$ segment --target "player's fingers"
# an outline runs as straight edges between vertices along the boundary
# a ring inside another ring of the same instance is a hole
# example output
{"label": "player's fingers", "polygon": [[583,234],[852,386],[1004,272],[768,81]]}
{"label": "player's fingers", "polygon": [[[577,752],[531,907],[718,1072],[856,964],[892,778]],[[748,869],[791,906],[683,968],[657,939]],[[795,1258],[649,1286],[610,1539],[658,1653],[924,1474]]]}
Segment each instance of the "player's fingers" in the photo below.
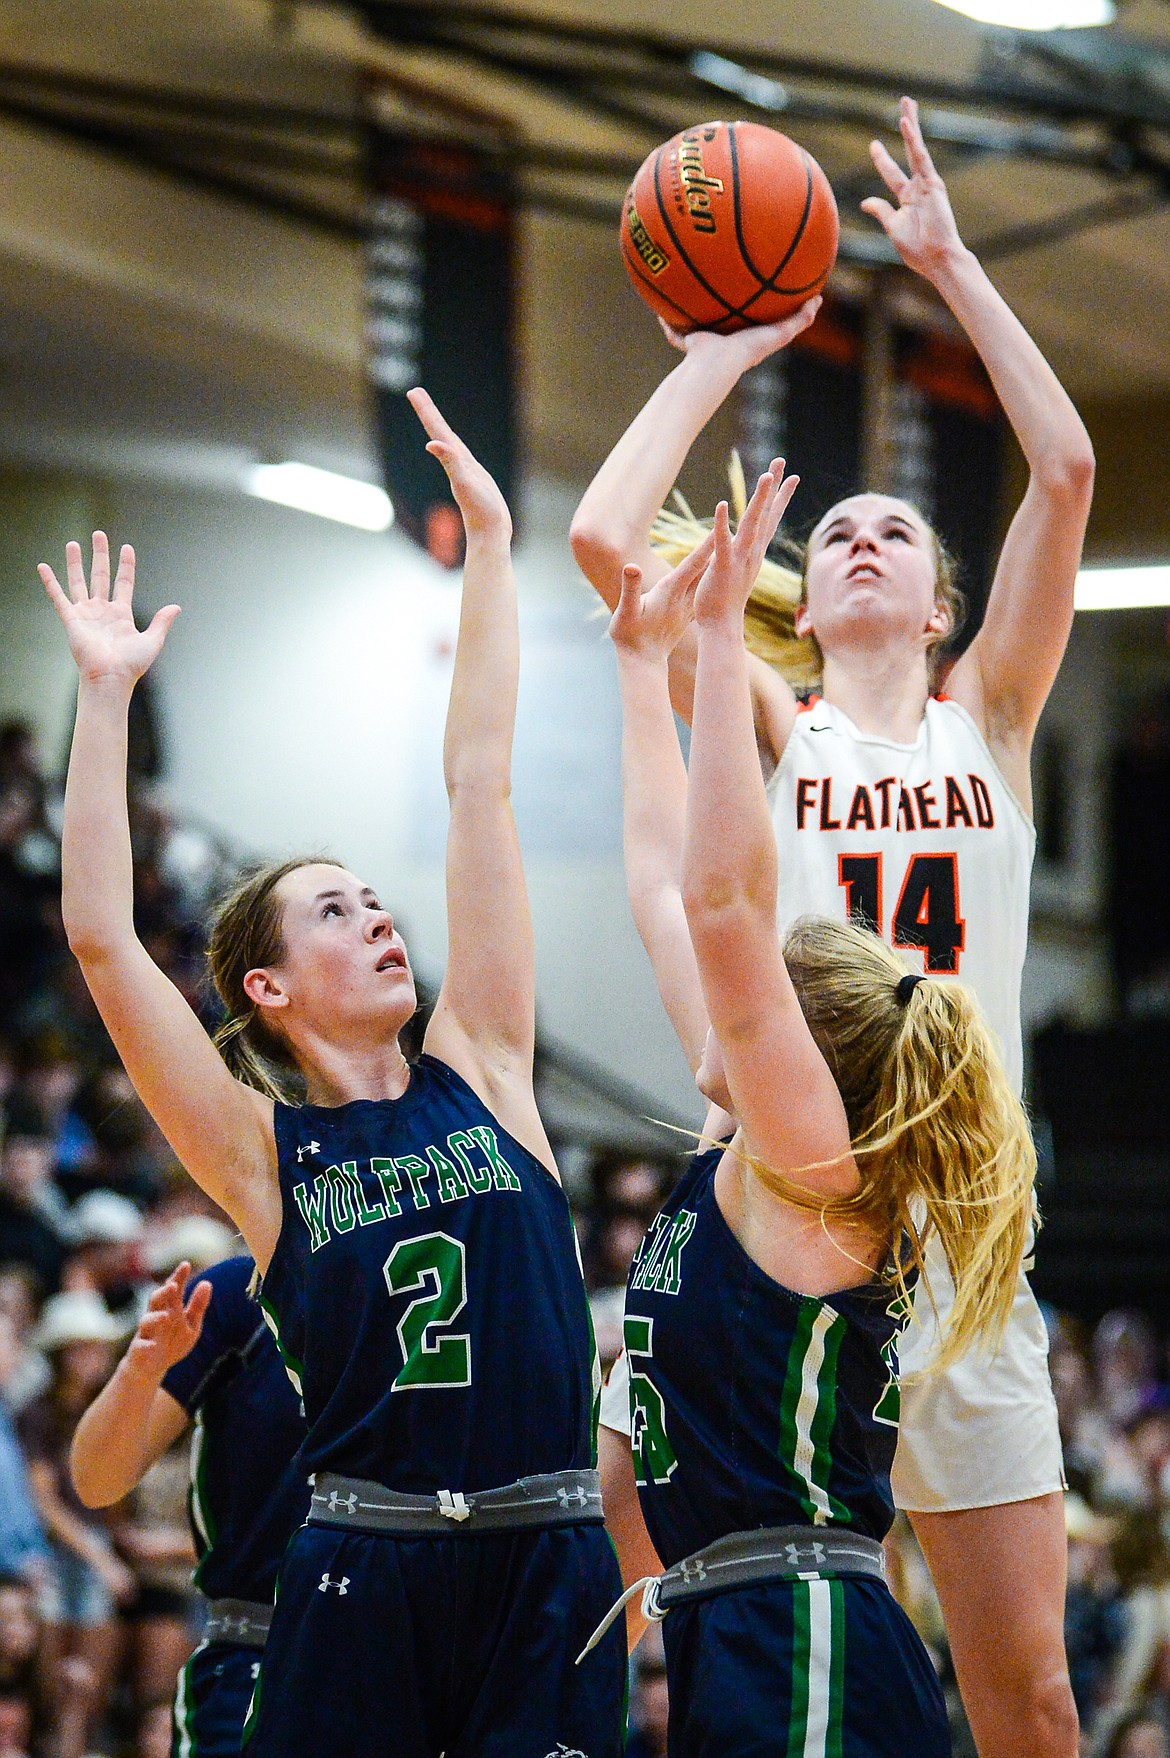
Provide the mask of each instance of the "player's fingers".
{"label": "player's fingers", "polygon": [[118,569],[114,583],[112,597],[117,602],[128,603],[132,601],[135,573],[135,553],[131,544],[123,544],[120,552]]}
{"label": "player's fingers", "polygon": [[65,619],[71,606],[71,601],[60,585],[53,570],[48,564],[40,563],[38,567],[38,574],[50,599],[59,615]]}
{"label": "player's fingers", "polygon": [[69,593],[75,603],[87,602],[89,597],[80,543],[71,540],[66,546],[66,568]]}
{"label": "player's fingers", "polygon": [[160,650],[171,627],[181,612],[181,608],[177,605],[169,605],[156,612],[147,629],[147,633],[157,637]]}
{"label": "player's fingers", "polygon": [[685,580],[697,582],[708,565],[715,546],[715,532],[712,528],[691,553],[680,565],[676,573]]}
{"label": "player's fingers", "polygon": [[936,175],[935,168],[922,134],[917,103],[911,97],[903,97],[901,101],[900,130],[904,142],[911,171],[915,174],[930,177]]}
{"label": "player's fingers", "polygon": [[96,599],[108,600],[110,595],[110,563],[108,538],[105,531],[94,531],[92,538],[92,557],[90,573],[90,596]]}
{"label": "player's fingers", "polygon": [[875,139],[870,142],[870,153],[873,164],[887,187],[900,200],[910,185],[911,180],[898,164],[881,141]]}
{"label": "player's fingers", "polygon": [[434,440],[442,440],[450,443],[456,441],[457,435],[442,415],[433,399],[422,387],[415,387],[407,392],[407,398],[428,434]]}
{"label": "player's fingers", "polygon": [[185,1310],[188,1322],[194,1327],[200,1327],[212,1297],[212,1284],[205,1279],[196,1283],[186,1304]]}
{"label": "player's fingers", "polygon": [[861,211],[877,220],[888,233],[896,220],[896,211],[892,205],[881,198],[874,197],[864,199],[860,204]]}

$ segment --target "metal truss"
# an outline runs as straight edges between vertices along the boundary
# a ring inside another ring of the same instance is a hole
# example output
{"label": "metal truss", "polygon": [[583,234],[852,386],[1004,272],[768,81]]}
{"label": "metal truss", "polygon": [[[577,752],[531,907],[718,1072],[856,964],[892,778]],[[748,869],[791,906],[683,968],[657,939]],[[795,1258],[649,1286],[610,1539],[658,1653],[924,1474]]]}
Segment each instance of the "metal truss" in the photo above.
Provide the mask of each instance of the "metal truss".
{"label": "metal truss", "polygon": [[[360,235],[364,202],[364,125],[389,106],[396,126],[465,143],[512,172],[518,201],[528,207],[612,226],[626,182],[646,151],[676,129],[734,99],[736,112],[798,131],[815,147],[824,130],[830,174],[844,134],[857,136],[856,170],[838,166],[834,186],[846,214],[872,182],[863,141],[895,128],[899,83],[887,70],[756,52],[713,40],[698,45],[658,33],[562,22],[486,4],[452,4],[450,0],[353,0],[379,51],[356,80],[353,107],[329,112],[77,76],[18,65],[0,65],[0,113],[90,144],[135,163],[344,237]],[[1089,178],[1090,198],[1036,222],[1003,228],[975,243],[983,259],[1001,258],[1161,207],[1170,197],[1170,53],[1115,30],[1061,33],[990,32],[980,74],[970,83],[916,80],[926,136],[948,173],[978,161],[1008,160],[1066,167]],[[460,100],[460,79],[470,67],[502,81],[520,102],[496,116]],[[841,246],[844,259],[877,266],[895,260],[883,235],[847,223]],[[537,95],[565,119],[554,137],[515,125],[525,93]],[[336,6],[338,0],[297,0],[302,5]],[[597,151],[598,129],[612,144]]]}

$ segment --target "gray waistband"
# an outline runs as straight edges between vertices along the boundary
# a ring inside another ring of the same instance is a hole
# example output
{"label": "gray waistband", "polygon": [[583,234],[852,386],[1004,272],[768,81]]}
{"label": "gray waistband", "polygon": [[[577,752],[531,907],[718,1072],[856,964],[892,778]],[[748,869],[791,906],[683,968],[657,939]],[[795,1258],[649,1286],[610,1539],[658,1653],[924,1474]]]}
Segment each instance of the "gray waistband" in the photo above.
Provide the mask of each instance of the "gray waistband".
{"label": "gray waistband", "polygon": [[599,1472],[587,1469],[529,1476],[504,1487],[472,1492],[441,1490],[432,1495],[395,1493],[374,1482],[326,1473],[317,1476],[308,1516],[311,1523],[396,1535],[478,1533],[604,1521]]}
{"label": "gray waistband", "polygon": [[791,1526],[729,1534],[668,1569],[658,1580],[656,1600],[663,1613],[680,1604],[722,1591],[772,1581],[860,1575],[886,1580],[885,1552],[880,1542],[846,1529]]}
{"label": "gray waistband", "polygon": [[272,1605],[226,1598],[209,1602],[204,1641],[224,1641],[250,1648],[263,1649],[273,1613]]}
{"label": "gray waistband", "polygon": [[647,1576],[631,1584],[606,1614],[577,1659],[578,1666],[599,1643],[633,1597],[642,1593],[642,1614],[648,1619],[661,1621],[669,1611],[685,1603],[739,1588],[775,1581],[867,1576],[886,1582],[885,1553],[880,1542],[843,1528],[788,1527],[758,1529],[730,1534],[677,1563],[659,1576]]}

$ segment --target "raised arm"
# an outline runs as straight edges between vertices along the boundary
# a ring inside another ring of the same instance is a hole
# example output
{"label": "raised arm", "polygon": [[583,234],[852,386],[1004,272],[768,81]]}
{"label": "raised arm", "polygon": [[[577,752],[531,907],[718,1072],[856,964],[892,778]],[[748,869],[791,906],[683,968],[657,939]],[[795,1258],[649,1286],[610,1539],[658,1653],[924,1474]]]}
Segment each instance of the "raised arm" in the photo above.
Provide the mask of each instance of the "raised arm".
{"label": "raised arm", "polygon": [[196,1345],[212,1293],[211,1282],[199,1280],[184,1306],[184,1294],[191,1266],[184,1262],[153,1293],[128,1349],[108,1383],[81,1418],[71,1445],[70,1464],[74,1485],[81,1500],[92,1509],[121,1501],[138,1483],[150,1465],[163,1455],[187,1426],[188,1416],[182,1405],[161,1387],[166,1372]]}
{"label": "raised arm", "polygon": [[157,657],[179,607],[161,609],[145,631],[136,630],[133,617],[134,551],[125,545],[111,592],[108,542],[101,532],[94,533],[93,561],[88,586],[79,545],[67,545],[67,595],[44,563],[40,576],[65,628],[79,673],[79,693],[64,807],[62,911],[67,935],[103,1021],[134,1085],[182,1163],[201,1186],[232,1217],[259,1263],[266,1265],[280,1230],[280,1204],[271,1121],[272,1104],[232,1078],[185,999],[149,956],[134,930],[132,868],[126,793],[127,721],[132,688]]}
{"label": "raised arm", "polygon": [[623,718],[622,751],[624,853],[627,891],[635,924],[649,958],[663,1003],[693,1072],[699,1067],[709,1023],[682,902],[681,885],[688,780],[669,698],[668,661],[677,642],[690,630],[695,589],[713,551],[713,534],[674,571],[644,593],[638,565],[629,564],[624,571],[621,595],[609,629],[616,649]]}
{"label": "raised arm", "polygon": [[450,809],[447,857],[448,962],[425,1045],[464,1076],[511,1132],[552,1169],[554,1161],[532,1094],[535,1035],[535,953],[525,880],[511,801],[511,761],[519,667],[518,615],[511,555],[511,519],[500,489],[446,422],[427,393],[416,388],[408,396],[430,438],[427,448],[445,468],[464,522],[467,540],[460,620],[444,743],[444,770]]}
{"label": "raised arm", "polygon": [[[625,563],[638,564],[648,586],[665,575],[668,565],[651,548],[648,536],[657,514],[666,501],[694,442],[745,372],[791,342],[812,322],[822,302],[818,295],[780,324],[749,327],[726,337],[702,330],[683,336],[663,325],[667,337],[685,356],[660,385],[606,459],[581,500],[570,529],[570,542],[579,566],[612,611],[617,606]],[[694,636],[688,633],[673,651],[670,668],[671,696],[676,711],[689,723],[693,690]],[[770,725],[791,690],[777,674],[759,664],[752,670],[755,688],[780,697],[780,707],[760,713],[761,720]]]}
{"label": "raised arm", "polygon": [[947,690],[974,714],[1017,792],[1028,795],[1027,759],[1035,728],[1063,656],[1072,622],[1074,586],[1092,497],[1094,458],[1090,438],[1076,410],[1048,363],[959,236],[944,186],[921,136],[915,102],[903,97],[900,126],[909,165],[908,176],[878,141],[870,145],[874,163],[898,205],[872,197],[861,206],[881,223],[906,262],[934,285],[978,351],[1027,461],[1030,482],[1011,524],[999,560],[982,627],[948,679]]}
{"label": "raised arm", "polygon": [[729,534],[726,502],[716,510],[715,556],[694,597],[698,644],[683,872],[683,901],[711,1023],[721,1049],[728,1085],[748,1149],[775,1172],[797,1173],[803,1185],[832,1194],[851,1193],[857,1181],[843,1106],[832,1076],[808,1028],[784,962],[777,927],[777,851],[757,755],[742,626],[743,608],[764,552],[795,486],[778,463],[760,482],[733,542]]}

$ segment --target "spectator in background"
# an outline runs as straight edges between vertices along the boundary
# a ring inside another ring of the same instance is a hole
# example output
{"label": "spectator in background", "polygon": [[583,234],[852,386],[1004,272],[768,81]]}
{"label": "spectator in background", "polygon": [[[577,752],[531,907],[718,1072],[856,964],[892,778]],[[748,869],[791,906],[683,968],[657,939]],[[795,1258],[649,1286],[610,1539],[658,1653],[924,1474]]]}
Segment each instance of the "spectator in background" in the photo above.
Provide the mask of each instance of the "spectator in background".
{"label": "spectator in background", "polygon": [[1143,1314],[1129,1309],[1118,1309],[1108,1313],[1100,1320],[1093,1335],[1092,1356],[1097,1396],[1110,1422],[1125,1424],[1153,1399],[1158,1390],[1157,1371],[1158,1353],[1151,1325]]}
{"label": "spectator in background", "polygon": [[144,1217],[132,1201],[116,1192],[104,1189],[91,1191],[78,1202],[70,1215],[75,1245],[62,1279],[67,1288],[93,1291],[101,1297],[107,1309],[121,1320],[122,1334],[126,1334],[137,1321],[143,1275],[141,1252],[144,1233]]}
{"label": "spectator in background", "polygon": [[69,1222],[66,1207],[55,1183],[52,1142],[23,1119],[11,1119],[9,1131],[0,1150],[0,1262],[14,1261],[29,1266],[43,1289],[56,1290],[68,1249]]}
{"label": "spectator in background", "polygon": [[76,1101],[84,1076],[84,1067],[74,1048],[60,1032],[45,1032],[21,1048],[13,1102],[36,1121],[37,1131],[52,1140],[54,1164],[58,1178],[88,1164],[95,1158],[96,1148],[89,1130],[76,1113]]}
{"label": "spectator in background", "polygon": [[21,1004],[33,989],[48,976],[54,957],[62,942],[55,925],[59,884],[56,876],[40,870],[32,852],[39,827],[40,804],[36,789],[27,781],[15,779],[0,783],[0,1029],[9,1028],[19,1018]]}
{"label": "spectator in background", "polygon": [[47,1727],[48,1720],[42,1650],[42,1632],[32,1586],[18,1576],[0,1573],[0,1758],[25,1758]]}
{"label": "spectator in background", "polygon": [[40,1311],[41,1291],[35,1274],[26,1264],[0,1261],[0,1313],[12,1326],[18,1363],[1,1391],[10,1414],[15,1417],[48,1385],[49,1371],[45,1358],[32,1342],[32,1334]]}
{"label": "spectator in background", "polygon": [[1170,1550],[1163,1528],[1163,1517],[1158,1511],[1138,1510],[1128,1515],[1121,1524],[1112,1546],[1112,1563],[1121,1596],[1120,1609],[1125,1631],[1103,1695],[1111,1716],[1124,1715],[1141,1706],[1163,1663],[1170,1640]]}
{"label": "spectator in background", "polygon": [[1106,1745],[1102,1749],[1101,1758],[1170,1758],[1170,1749],[1165,1720],[1156,1708],[1140,1708],[1130,1712],[1114,1727]]}
{"label": "spectator in background", "polygon": [[159,1193],[164,1171],[174,1157],[120,1065],[107,1063],[97,1068],[84,1083],[77,1100],[78,1115],[95,1143],[93,1160],[61,1181],[71,1196],[77,1198],[94,1189],[112,1189],[145,1208]]}
{"label": "spectator in background", "polygon": [[[70,1290],[47,1301],[38,1330],[38,1343],[51,1365],[50,1387],[24,1410],[18,1427],[41,1520],[50,1540],[53,1562],[52,1581],[42,1606],[48,1629],[50,1680],[58,1712],[56,1758],[82,1758],[89,1735],[106,1710],[119,1649],[115,1607],[134,1598],[136,1578],[115,1553],[104,1522],[84,1506],[74,1491],[69,1469],[69,1451],[76,1423],[112,1371],[115,1345],[126,1334],[94,1292]],[[78,1699],[79,1672],[69,1662],[81,1662],[86,1697]]]}
{"label": "spectator in background", "polygon": [[50,1570],[49,1552],[25,1462],[4,1393],[20,1362],[20,1347],[15,1325],[8,1315],[0,1311],[0,1578],[44,1586]]}

